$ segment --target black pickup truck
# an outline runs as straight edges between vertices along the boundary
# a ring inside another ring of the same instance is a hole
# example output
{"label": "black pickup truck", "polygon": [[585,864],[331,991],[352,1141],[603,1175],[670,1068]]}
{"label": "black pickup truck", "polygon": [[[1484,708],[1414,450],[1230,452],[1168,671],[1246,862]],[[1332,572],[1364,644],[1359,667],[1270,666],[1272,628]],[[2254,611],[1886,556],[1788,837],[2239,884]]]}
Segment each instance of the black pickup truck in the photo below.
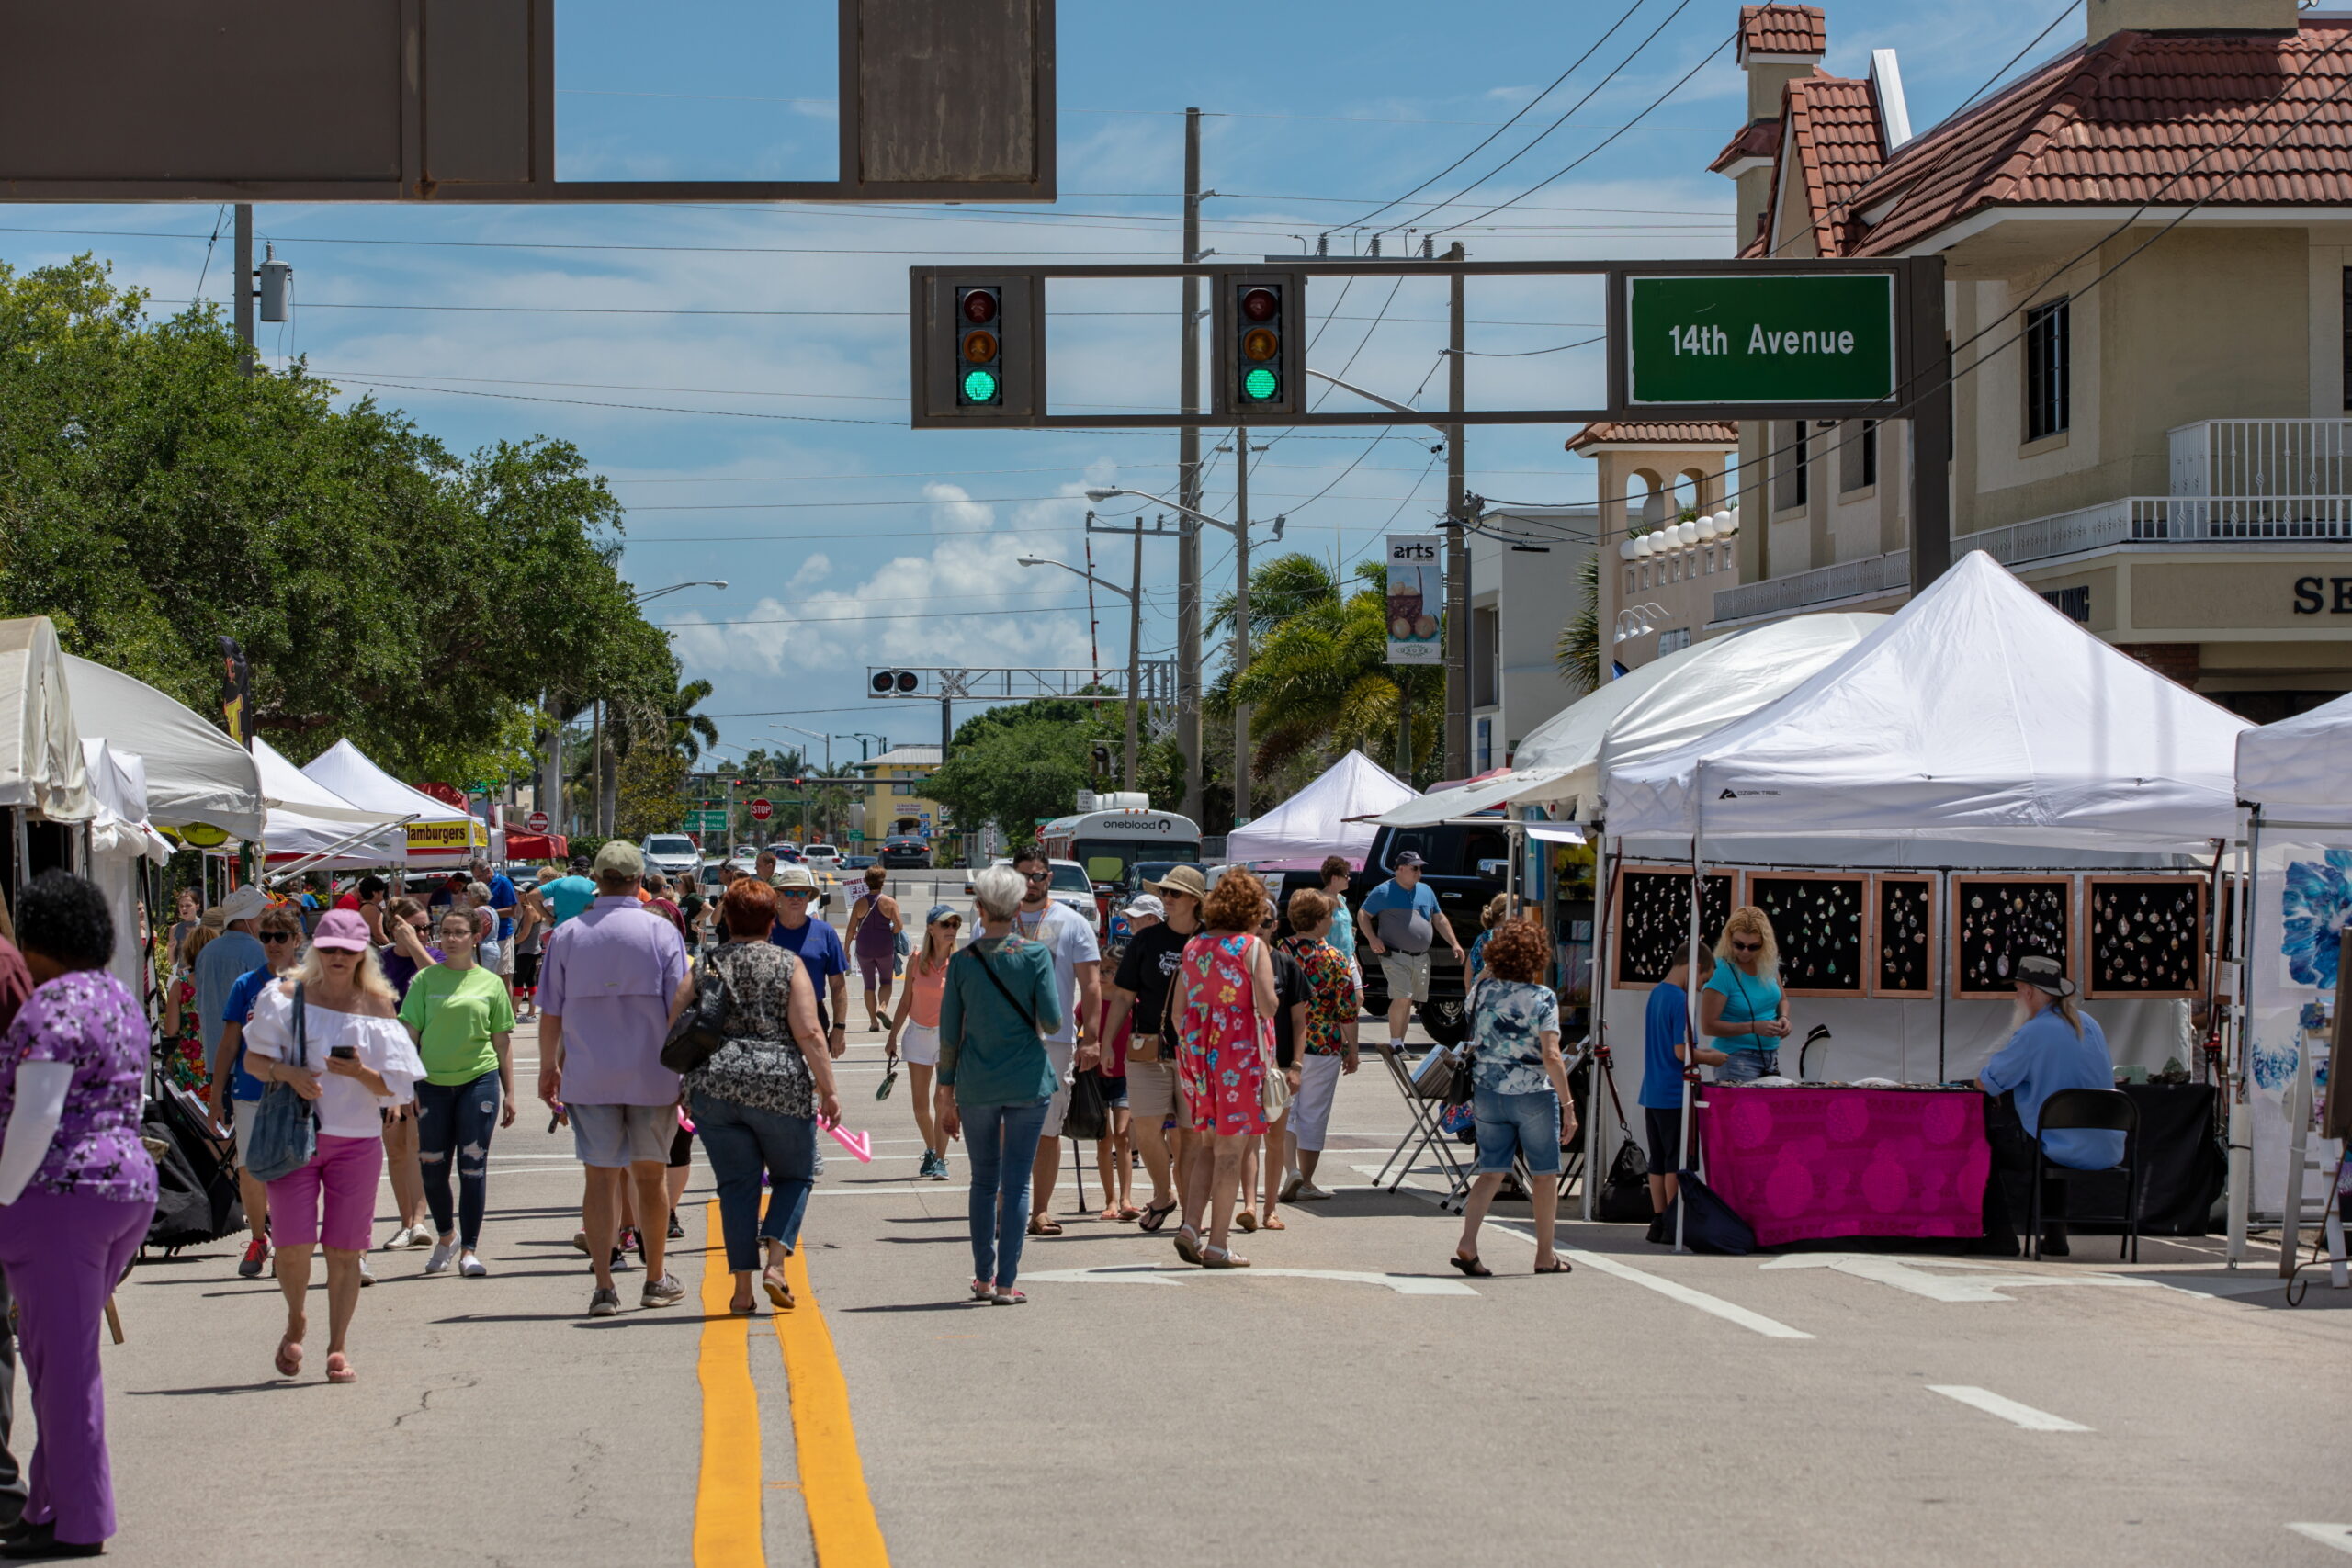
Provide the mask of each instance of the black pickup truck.
{"label": "black pickup truck", "polygon": [[[1423,856],[1422,878],[1437,895],[1440,907],[1465,952],[1480,930],[1479,917],[1487,903],[1505,890],[1510,850],[1505,829],[1476,825],[1442,825],[1410,829],[1381,828],[1363,869],[1352,877],[1349,897],[1351,912],[1361,910],[1364,898],[1391,876],[1395,856],[1409,849]],[[1467,1034],[1464,972],[1442,940],[1433,942],[1430,1000],[1419,1015],[1429,1034],[1442,1044],[1454,1044]],[[1385,1017],[1389,1000],[1378,961],[1358,931],[1358,955],[1364,971],[1366,1013]],[[1317,886],[1310,874],[1305,885]]]}

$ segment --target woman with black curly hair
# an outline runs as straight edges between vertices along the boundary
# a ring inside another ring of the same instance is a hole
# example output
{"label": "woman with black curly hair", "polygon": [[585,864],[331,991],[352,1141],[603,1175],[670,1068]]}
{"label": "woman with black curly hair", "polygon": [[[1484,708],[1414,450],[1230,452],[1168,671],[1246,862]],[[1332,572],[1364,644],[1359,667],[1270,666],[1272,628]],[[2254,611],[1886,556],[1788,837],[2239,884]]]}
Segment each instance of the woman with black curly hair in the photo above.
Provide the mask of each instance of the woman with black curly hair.
{"label": "woman with black curly hair", "polygon": [[115,931],[102,893],[86,881],[52,869],[27,888],[17,906],[18,943],[37,987],[0,1040],[0,1259],[18,1307],[18,1337],[39,1427],[23,1515],[0,1538],[0,1555],[13,1557],[97,1556],[116,1527],[106,1438],[98,1327],[107,1300],[147,1232],[157,1197],[155,1168],[138,1134],[148,1031],[137,1001],[105,966],[115,952]]}

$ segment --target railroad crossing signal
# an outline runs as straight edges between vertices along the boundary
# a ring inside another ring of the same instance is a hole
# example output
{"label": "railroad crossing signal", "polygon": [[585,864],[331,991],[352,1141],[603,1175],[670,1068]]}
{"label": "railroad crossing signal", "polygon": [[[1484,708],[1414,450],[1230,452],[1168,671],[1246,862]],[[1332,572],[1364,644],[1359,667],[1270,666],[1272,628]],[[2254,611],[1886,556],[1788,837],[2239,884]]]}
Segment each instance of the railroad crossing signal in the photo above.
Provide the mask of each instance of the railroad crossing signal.
{"label": "railroad crossing signal", "polygon": [[1216,412],[1244,424],[1261,416],[1288,416],[1301,412],[1305,377],[1303,336],[1296,329],[1305,318],[1305,275],[1293,272],[1250,271],[1219,274],[1212,297],[1218,364]]}
{"label": "railroad crossing signal", "polygon": [[918,274],[913,277],[912,384],[916,391],[916,425],[989,424],[1017,426],[1046,412],[1046,367],[1043,279],[1037,276]]}

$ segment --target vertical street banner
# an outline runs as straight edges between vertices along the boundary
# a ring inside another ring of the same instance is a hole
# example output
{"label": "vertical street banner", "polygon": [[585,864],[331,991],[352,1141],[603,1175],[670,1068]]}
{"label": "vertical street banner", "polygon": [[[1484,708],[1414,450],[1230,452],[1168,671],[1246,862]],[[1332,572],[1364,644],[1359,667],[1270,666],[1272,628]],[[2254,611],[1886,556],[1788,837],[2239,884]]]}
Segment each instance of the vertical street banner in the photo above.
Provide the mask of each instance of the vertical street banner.
{"label": "vertical street banner", "polygon": [[250,664],[239,640],[222,636],[219,638],[221,659],[221,700],[225,728],[232,739],[250,751],[254,739]]}
{"label": "vertical street banner", "polygon": [[1386,570],[1387,662],[1394,664],[1439,665],[1444,660],[1440,637],[1444,589],[1440,536],[1434,533],[1387,536]]}

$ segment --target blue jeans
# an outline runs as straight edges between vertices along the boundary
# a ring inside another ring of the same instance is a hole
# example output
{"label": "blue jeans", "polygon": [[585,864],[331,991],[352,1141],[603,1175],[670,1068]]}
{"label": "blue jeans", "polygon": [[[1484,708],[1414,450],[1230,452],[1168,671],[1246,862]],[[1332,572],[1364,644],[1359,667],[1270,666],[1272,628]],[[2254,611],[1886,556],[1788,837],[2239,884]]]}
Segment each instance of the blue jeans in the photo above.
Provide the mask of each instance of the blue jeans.
{"label": "blue jeans", "polygon": [[[816,1129],[813,1118],[790,1116],[758,1109],[695,1090],[691,1097],[692,1116],[715,1175],[729,1269],[732,1272],[757,1271],[762,1266],[760,1239],[779,1242],[787,1253],[795,1248],[813,1182]],[[761,1177],[764,1169],[772,1189],[763,1219],[761,1213]]]}
{"label": "blue jeans", "polygon": [[1032,1171],[1050,1100],[1043,1099],[1025,1103],[960,1108],[970,1175],[968,1213],[976,1280],[990,1280],[999,1290],[1011,1289],[1017,1276],[1028,1219]]}
{"label": "blue jeans", "polygon": [[1714,1067],[1713,1081],[1721,1084],[1744,1084],[1763,1077],[1777,1076],[1779,1072],[1778,1050],[1759,1051],[1748,1048],[1730,1048],[1726,1050],[1727,1060]]}
{"label": "blue jeans", "polygon": [[[499,1121],[502,1094],[499,1074],[494,1069],[463,1084],[416,1083],[419,1166],[427,1203],[437,1235],[447,1235],[455,1230],[464,1249],[477,1248],[486,1206],[486,1163],[489,1145]],[[453,1227],[449,1173],[453,1156],[458,1174],[456,1223]]]}

